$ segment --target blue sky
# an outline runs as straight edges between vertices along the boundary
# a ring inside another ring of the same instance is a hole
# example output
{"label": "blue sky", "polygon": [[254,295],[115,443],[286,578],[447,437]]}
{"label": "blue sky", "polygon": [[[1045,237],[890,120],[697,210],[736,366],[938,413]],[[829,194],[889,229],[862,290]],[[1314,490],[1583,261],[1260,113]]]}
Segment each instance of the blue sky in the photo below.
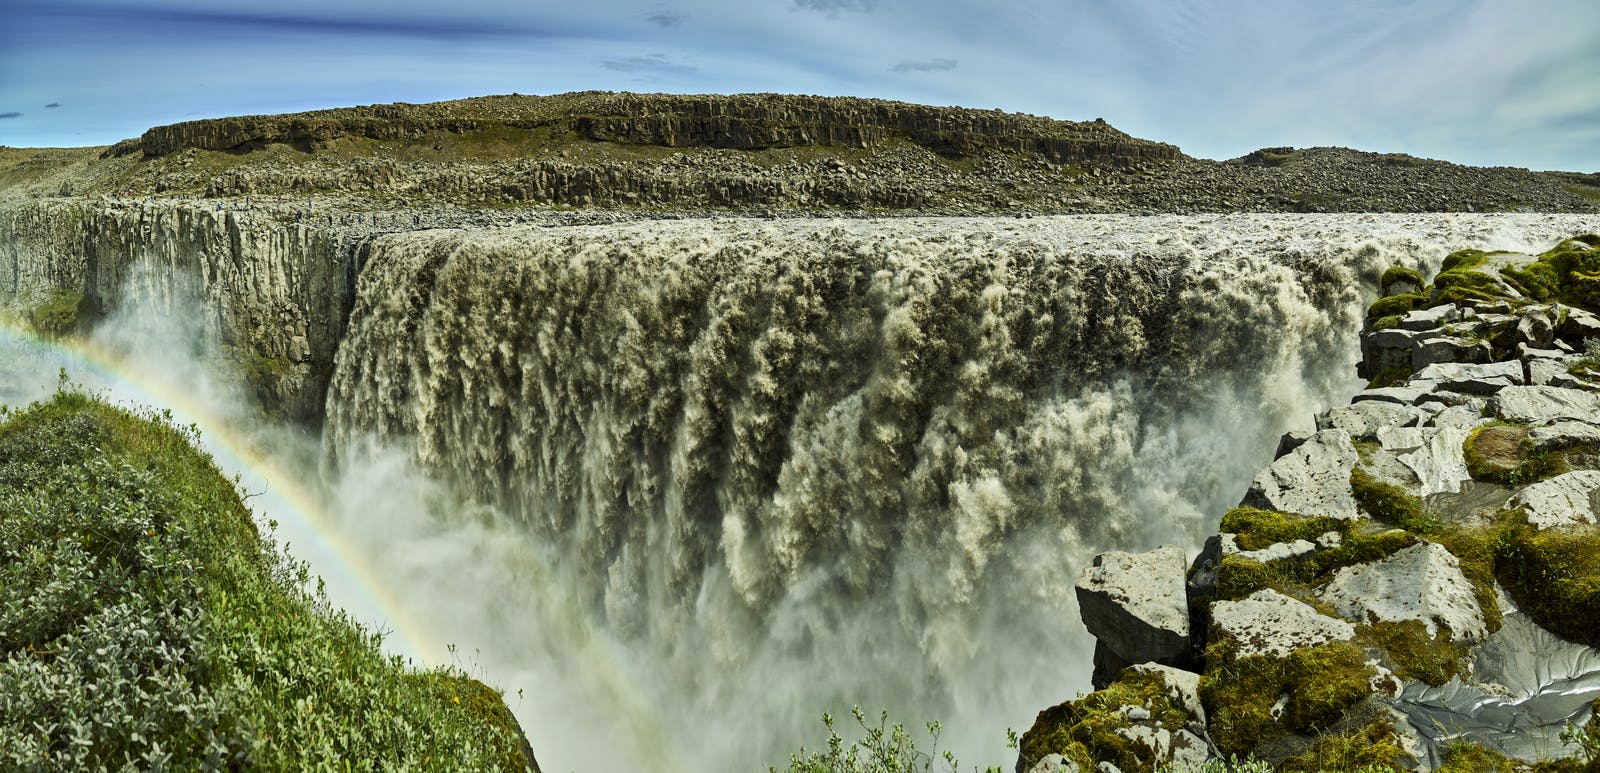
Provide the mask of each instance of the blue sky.
{"label": "blue sky", "polygon": [[1600,172],[1600,0],[942,0],[448,0],[416,4],[389,0],[0,0],[0,145],[31,146],[105,145],[156,125],[197,118],[397,101],[420,102],[499,93],[543,94],[592,89],[701,93],[766,91],[875,97],[1033,113],[1074,120],[1101,118],[1136,136],[1174,143],[1193,156],[1228,159],[1267,145],[1339,145],[1480,164]]}

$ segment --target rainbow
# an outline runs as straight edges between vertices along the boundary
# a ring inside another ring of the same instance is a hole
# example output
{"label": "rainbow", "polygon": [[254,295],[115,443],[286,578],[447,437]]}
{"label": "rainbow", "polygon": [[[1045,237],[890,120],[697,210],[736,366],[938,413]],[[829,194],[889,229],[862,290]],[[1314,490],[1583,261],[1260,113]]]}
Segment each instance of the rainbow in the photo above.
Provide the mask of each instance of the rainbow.
{"label": "rainbow", "polygon": [[[44,340],[0,314],[0,346],[16,344],[55,360],[40,372],[39,388],[27,399],[43,399],[59,364],[78,385],[105,389],[122,403],[171,410],[169,421],[178,426],[193,424],[200,432],[199,443],[224,473],[234,477],[261,531],[274,522],[310,539],[313,556],[301,556],[330,586],[330,600],[369,627],[382,632],[384,649],[424,668],[459,665],[454,648],[430,636],[428,627],[420,623],[328,511],[322,493],[307,487],[278,461],[257,449],[256,441],[232,427],[228,419],[184,389],[108,347],[87,339]],[[677,746],[646,702],[617,668],[616,656],[590,628],[582,612],[557,593],[545,615],[564,633],[576,656],[591,667],[584,672],[599,677],[596,686],[644,749],[654,749],[660,770],[683,770]],[[552,583],[542,565],[533,567],[538,585]],[[72,368],[82,368],[96,383],[90,383]],[[9,369],[0,364],[0,379]],[[519,716],[526,726],[530,717]]]}
{"label": "rainbow", "polygon": [[[83,339],[44,340],[0,316],[0,342],[8,339],[39,354],[50,355],[87,369],[98,383],[85,386],[104,386],[122,401],[171,411],[170,421],[179,426],[194,424],[200,431],[200,443],[226,475],[234,476],[260,529],[267,530],[271,522],[311,540],[310,549],[328,560],[307,559],[325,581],[331,579],[354,598],[340,598],[341,606],[375,613],[362,622],[384,634],[384,648],[426,667],[442,664],[448,648],[430,638],[361,552],[356,549],[322,502],[322,497],[302,484],[276,460],[256,449],[254,440],[232,428],[225,418],[171,382],[104,346]],[[67,369],[68,375],[83,384],[82,376]]]}

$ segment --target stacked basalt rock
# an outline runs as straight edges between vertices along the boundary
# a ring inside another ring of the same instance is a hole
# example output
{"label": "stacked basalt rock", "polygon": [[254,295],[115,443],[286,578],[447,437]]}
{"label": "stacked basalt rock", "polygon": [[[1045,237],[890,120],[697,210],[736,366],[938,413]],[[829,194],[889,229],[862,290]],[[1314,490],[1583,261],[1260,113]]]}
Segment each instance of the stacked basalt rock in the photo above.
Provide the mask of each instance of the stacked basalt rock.
{"label": "stacked basalt rock", "polygon": [[[1285,435],[1274,461],[1256,476],[1240,504],[1190,563],[1178,547],[1097,556],[1077,582],[1083,622],[1097,640],[1092,694],[1045,710],[1022,740],[1017,771],[1151,770],[1161,765],[1196,766],[1211,758],[1260,759],[1281,770],[1434,769],[1461,754],[1511,769],[1564,753],[1560,731],[1600,738],[1590,720],[1600,688],[1600,316],[1587,301],[1584,282],[1600,268],[1600,236],[1569,240],[1541,256],[1506,253],[1479,256],[1469,295],[1397,281],[1385,291],[1417,297],[1420,308],[1368,323],[1358,372],[1381,381],[1315,418],[1315,431]],[[1148,690],[1155,674],[1167,690]]]}

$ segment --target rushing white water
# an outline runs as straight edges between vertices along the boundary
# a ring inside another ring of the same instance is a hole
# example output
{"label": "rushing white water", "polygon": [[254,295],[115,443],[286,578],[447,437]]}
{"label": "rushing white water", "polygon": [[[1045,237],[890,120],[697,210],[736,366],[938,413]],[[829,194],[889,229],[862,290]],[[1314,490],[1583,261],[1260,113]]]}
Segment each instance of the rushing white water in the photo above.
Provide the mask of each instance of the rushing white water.
{"label": "rushing white water", "polygon": [[[1004,728],[1026,729],[1035,712],[1087,688],[1091,642],[1078,620],[1071,584],[1093,553],[1173,542],[1192,550],[1272,452],[1277,435],[1354,391],[1355,335],[1382,268],[1393,263],[1430,268],[1454,248],[1541,249],[1561,237],[1598,228],[1595,217],[1531,215],[1278,216],[840,221],[699,220],[540,230],[434,231],[381,237],[372,246],[328,397],[327,446],[345,478],[343,513],[441,635],[472,651],[490,680],[524,696],[512,700],[547,770],[746,770],[777,762],[801,744],[820,745],[820,712],[883,707],[912,726],[937,718],[964,762],[1004,762]],[[417,502],[464,501],[444,520]],[[402,447],[407,460],[371,448]]]}

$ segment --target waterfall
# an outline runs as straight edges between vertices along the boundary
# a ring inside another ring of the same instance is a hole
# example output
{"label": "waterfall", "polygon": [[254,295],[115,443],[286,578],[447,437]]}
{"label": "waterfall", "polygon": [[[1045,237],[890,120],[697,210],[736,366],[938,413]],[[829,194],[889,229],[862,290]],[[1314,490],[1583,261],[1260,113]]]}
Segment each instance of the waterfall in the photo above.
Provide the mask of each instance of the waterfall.
{"label": "waterfall", "polygon": [[[575,615],[600,638],[645,711],[655,714],[674,750],[610,739],[626,722],[574,740],[541,736],[540,719],[563,711],[533,695],[524,718],[541,759],[556,768],[629,764],[649,769],[748,770],[779,763],[802,743],[820,744],[820,712],[885,707],[912,726],[937,718],[966,763],[1002,762],[1004,728],[1026,729],[1035,712],[1087,689],[1091,642],[1078,620],[1072,583],[1094,553],[1175,543],[1192,553],[1289,428],[1310,428],[1312,413],[1350,395],[1360,318],[1385,265],[1432,269],[1454,248],[1530,248],[1571,232],[1574,218],[1554,216],[1222,216],[853,220],[684,220],[583,227],[420,231],[371,241],[327,396],[324,444],[335,465],[358,465],[373,442],[404,447],[417,468],[448,486],[460,512],[501,512],[515,528],[492,530],[538,557],[540,609],[507,608],[505,598],[459,599],[505,618]],[[557,661],[578,656],[527,640],[492,658]],[[359,528],[385,530],[383,508],[373,508]]]}

